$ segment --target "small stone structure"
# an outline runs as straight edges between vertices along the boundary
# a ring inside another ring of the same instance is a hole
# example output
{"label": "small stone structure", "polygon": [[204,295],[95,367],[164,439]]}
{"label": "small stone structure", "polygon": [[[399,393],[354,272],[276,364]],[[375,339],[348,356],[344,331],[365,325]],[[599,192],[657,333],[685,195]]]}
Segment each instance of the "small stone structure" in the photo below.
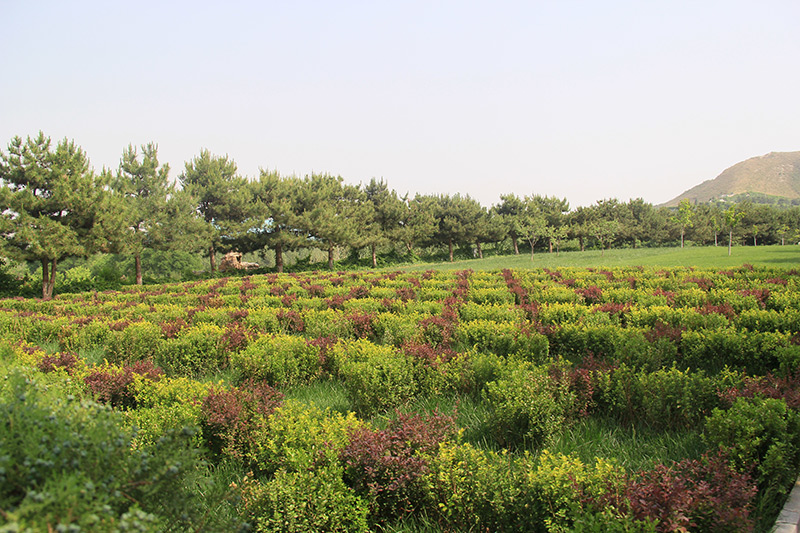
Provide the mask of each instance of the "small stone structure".
{"label": "small stone structure", "polygon": [[219,271],[222,272],[229,270],[248,270],[258,268],[261,266],[257,263],[245,262],[242,261],[242,253],[231,251],[223,257],[219,266]]}

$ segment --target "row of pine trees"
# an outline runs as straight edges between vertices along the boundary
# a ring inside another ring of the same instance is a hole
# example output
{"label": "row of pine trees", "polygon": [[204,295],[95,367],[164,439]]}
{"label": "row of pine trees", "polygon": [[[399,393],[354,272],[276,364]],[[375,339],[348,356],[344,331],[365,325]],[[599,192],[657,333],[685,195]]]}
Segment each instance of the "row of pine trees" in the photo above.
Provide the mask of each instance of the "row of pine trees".
{"label": "row of pine trees", "polygon": [[470,246],[480,258],[485,244],[510,240],[517,255],[521,248],[556,250],[568,239],[581,247],[654,246],[692,241],[717,244],[720,236],[752,239],[753,244],[798,240],[800,208],[778,209],[762,205],[692,205],[685,201],[676,209],[657,208],[639,198],[625,202],[609,199],[571,210],[567,199],[538,195],[501,194],[499,203],[488,208],[469,196],[458,194],[401,196],[384,181],[373,179],[366,185],[351,185],[339,177],[321,173],[298,178],[264,170],[255,179],[239,175],[234,160],[204,151],[187,163],[177,179],[169,178],[170,166],[159,163],[156,144],[125,148],[117,170],[94,171],[85,152],[70,139],[55,144],[41,132],[35,137],[15,137],[0,155],[0,254],[17,260],[42,263],[42,298],[51,299],[58,265],[64,258],[102,252],[134,256],[137,283],[142,284],[141,256],[144,249],[202,251],[209,257],[211,271],[216,271],[218,254],[234,249],[243,252],[274,250],[276,271],[283,271],[285,252],[310,247],[327,251],[329,268],[333,268],[336,249],[368,249],[375,267],[380,251],[398,250],[412,260],[421,247],[442,246],[452,262],[456,248]]}

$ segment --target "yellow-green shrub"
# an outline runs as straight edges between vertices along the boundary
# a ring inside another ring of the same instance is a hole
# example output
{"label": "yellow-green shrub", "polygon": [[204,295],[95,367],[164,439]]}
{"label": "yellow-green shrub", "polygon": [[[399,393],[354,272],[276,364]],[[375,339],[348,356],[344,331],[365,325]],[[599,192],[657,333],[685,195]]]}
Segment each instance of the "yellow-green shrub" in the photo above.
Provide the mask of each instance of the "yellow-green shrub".
{"label": "yellow-green shrub", "polygon": [[231,366],[237,373],[241,380],[249,379],[262,380],[274,386],[291,386],[303,383],[308,383],[320,375],[321,371],[320,351],[318,347],[308,343],[305,338],[292,335],[279,334],[268,336],[263,336],[248,344],[247,348],[237,353],[230,353]]}

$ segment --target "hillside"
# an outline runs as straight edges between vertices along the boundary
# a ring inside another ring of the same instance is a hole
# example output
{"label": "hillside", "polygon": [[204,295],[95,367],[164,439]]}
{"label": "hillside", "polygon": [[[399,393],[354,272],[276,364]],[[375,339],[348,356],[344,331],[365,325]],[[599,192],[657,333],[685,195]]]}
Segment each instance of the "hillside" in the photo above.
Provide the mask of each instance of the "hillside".
{"label": "hillside", "polygon": [[736,164],[725,170],[715,178],[704,182],[688,190],[663,205],[676,207],[681,200],[688,199],[693,202],[707,202],[711,200],[746,193],[758,193],[766,196],[793,199],[800,198],[800,152],[772,152],[765,155],[751,158]]}

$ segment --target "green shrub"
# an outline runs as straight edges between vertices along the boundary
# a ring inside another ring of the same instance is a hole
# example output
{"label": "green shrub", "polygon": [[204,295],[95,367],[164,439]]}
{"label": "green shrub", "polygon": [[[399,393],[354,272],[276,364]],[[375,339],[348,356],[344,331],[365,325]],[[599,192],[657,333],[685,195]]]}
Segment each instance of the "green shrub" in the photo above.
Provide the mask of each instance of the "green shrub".
{"label": "green shrub", "polygon": [[278,319],[278,307],[259,307],[249,309],[248,315],[244,320],[245,325],[258,331],[265,333],[275,333],[279,331],[280,327]]}
{"label": "green shrub", "polygon": [[225,330],[216,325],[208,324],[202,324],[180,330],[175,338],[164,340],[159,351],[157,359],[159,365],[172,375],[200,375],[217,371],[227,363],[222,346],[222,337]]}
{"label": "green shrub", "polygon": [[107,351],[109,361],[116,363],[127,363],[147,359],[153,359],[159,351],[162,341],[162,331],[159,326],[147,321],[129,323],[123,330],[114,332],[108,340]]}
{"label": "green shrub", "polygon": [[733,465],[744,472],[755,465],[755,477],[761,490],[777,496],[786,494],[796,479],[800,462],[800,413],[788,408],[784,399],[756,398],[737,398],[731,408],[726,411],[716,408],[706,422],[704,439],[711,448],[719,447],[728,450],[728,457]]}
{"label": "green shrub", "polygon": [[581,499],[589,497],[601,498],[607,491],[617,492],[625,483],[625,471],[601,458],[597,458],[594,465],[587,465],[574,455],[554,454],[545,449],[537,458],[524,457],[521,465],[522,479],[522,491],[527,509],[531,510],[531,518],[542,525],[547,532],[570,532],[573,521],[582,514]]}
{"label": "green shrub", "polygon": [[344,317],[342,311],[333,309],[323,309],[321,310],[306,310],[303,314],[303,319],[305,323],[305,335],[310,338],[329,337],[349,338],[352,334],[352,328],[349,323]]}
{"label": "green shrub", "polygon": [[562,430],[575,406],[575,396],[569,389],[569,379],[567,373],[558,367],[546,365],[534,366],[526,363],[510,362],[503,369],[499,378],[486,386],[485,397],[492,409],[489,424],[498,442],[504,445],[530,444],[536,446],[545,444]]}
{"label": "green shrub", "polygon": [[420,333],[418,329],[418,324],[425,316],[418,313],[406,313],[402,314],[388,313],[381,313],[376,318],[374,322],[374,326],[376,337],[381,343],[390,345],[399,346],[408,341],[417,341],[420,337]]}
{"label": "green shrub", "polygon": [[293,400],[288,400],[270,415],[266,423],[253,431],[253,450],[250,457],[261,472],[272,473],[281,470],[292,472],[297,472],[337,463],[340,450],[347,444],[349,433],[363,425],[352,412],[345,415],[325,410]]}
{"label": "green shrub", "polygon": [[545,361],[548,356],[549,343],[546,337],[538,333],[524,330],[518,324],[510,323],[500,323],[489,320],[475,320],[473,321],[459,324],[456,329],[455,334],[457,342],[464,346],[473,348],[478,351],[488,351],[502,356],[517,355],[526,360],[538,363]]}
{"label": "green shrub", "polygon": [[517,464],[510,453],[505,450],[500,453],[478,449],[467,443],[461,444],[446,442],[440,446],[438,453],[430,459],[428,471],[423,479],[426,491],[431,502],[428,507],[446,530],[461,531],[524,532],[542,530],[541,526],[536,524],[535,517],[531,517],[532,509],[526,509],[522,496],[522,480]]}
{"label": "green shrub", "polygon": [[0,506],[3,510],[3,520],[8,530],[39,531],[82,529],[96,531],[118,530],[137,519],[156,530],[170,523],[177,527],[188,527],[200,518],[188,493],[186,478],[199,465],[197,452],[187,444],[194,431],[167,432],[153,445],[138,449],[131,449],[131,434],[124,429],[123,415],[105,406],[62,395],[53,382],[46,388],[18,371],[13,371],[0,385],[0,489]]}
{"label": "green shrub", "polygon": [[694,427],[701,423],[714,408],[719,406],[717,380],[707,377],[703,371],[692,372],[680,370],[676,368],[662,369],[652,372],[640,371],[623,364],[608,374],[600,381],[598,393],[599,399],[599,410],[610,414],[626,424],[643,423],[657,428],[672,429],[686,429]]}
{"label": "green shrub", "polygon": [[419,386],[414,378],[414,365],[403,353],[390,346],[378,345],[362,340],[338,344],[334,349],[332,354],[340,376],[343,380],[349,398],[356,409],[361,413],[370,414],[400,406],[416,395]]}
{"label": "green shrub", "polygon": [[[206,395],[212,385],[208,383],[202,383],[186,377],[164,378],[157,381],[144,379],[136,374],[131,385],[137,408],[126,412],[129,425],[137,429],[132,443],[136,447],[154,444],[164,434],[172,430],[178,430],[186,426],[194,427],[199,425],[201,408],[200,400]],[[202,440],[199,432],[193,439],[194,444],[199,446]]]}
{"label": "green shrub", "polygon": [[237,353],[230,353],[231,366],[237,373],[240,380],[251,379],[267,381],[272,386],[290,386],[307,383],[317,378],[321,372],[320,351],[319,347],[309,344],[305,338],[291,335],[278,334],[269,336],[263,336],[248,344],[247,348]]}
{"label": "green shrub", "polygon": [[342,467],[332,464],[322,468],[297,471],[279,470],[272,479],[264,483],[253,480],[243,484],[242,494],[246,518],[255,524],[255,531],[288,533],[331,532],[356,533],[369,531],[367,520],[368,508],[366,502],[357,496],[342,480]]}

